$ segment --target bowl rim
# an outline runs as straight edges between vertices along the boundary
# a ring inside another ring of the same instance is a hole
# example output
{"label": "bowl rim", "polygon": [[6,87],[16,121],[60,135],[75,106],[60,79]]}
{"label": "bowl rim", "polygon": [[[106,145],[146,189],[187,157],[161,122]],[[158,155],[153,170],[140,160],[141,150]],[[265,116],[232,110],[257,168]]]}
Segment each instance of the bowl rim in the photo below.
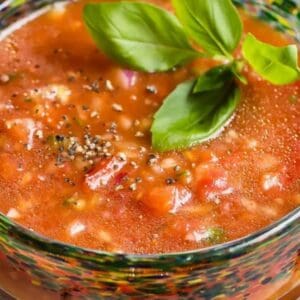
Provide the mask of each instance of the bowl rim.
{"label": "bowl rim", "polygon": [[[165,253],[145,254],[122,253],[105,251],[83,247],[53,239],[39,233],[31,230],[11,219],[0,212],[0,225],[6,226],[4,229],[8,234],[11,239],[15,238],[12,233],[16,233],[23,238],[21,240],[16,239],[17,243],[27,245],[30,249],[64,257],[75,257],[77,258],[83,254],[87,255],[100,256],[108,258],[114,258],[121,257],[130,261],[157,260],[173,258],[183,257],[188,258],[192,256],[197,256],[197,260],[217,258],[223,257],[227,255],[234,256],[238,256],[247,253],[251,250],[261,246],[268,241],[285,234],[290,227],[297,226],[300,230],[300,205],[278,220],[259,230],[238,239],[232,240],[228,242],[208,247],[185,251]],[[267,7],[268,3],[262,3],[256,0],[247,0],[244,2],[254,5]],[[287,13],[276,9],[274,12],[279,15],[286,15]],[[12,0],[6,0],[2,5],[9,4]],[[57,0],[60,1],[70,1],[68,0]],[[0,9],[4,8],[0,4]],[[0,246],[2,242],[0,236]],[[236,0],[234,2],[240,2]]]}
{"label": "bowl rim", "polygon": [[[8,231],[15,230],[16,233],[19,233],[23,236],[29,238],[25,243],[28,242],[30,247],[35,250],[41,250],[44,252],[50,252],[46,250],[47,246],[51,249],[51,254],[54,254],[66,257],[72,257],[67,249],[84,254],[90,254],[111,257],[121,257],[126,258],[129,260],[157,259],[196,255],[200,258],[208,258],[224,256],[228,254],[238,256],[247,253],[249,249],[257,248],[269,240],[282,235],[286,232],[286,230],[294,225],[300,225],[300,207],[298,207],[275,222],[255,232],[238,239],[208,247],[186,251],[165,253],[149,254],[138,254],[126,253],[110,252],[84,247],[77,246],[73,244],[63,242],[49,238],[39,233],[35,232],[16,222],[11,220],[2,213],[0,213],[0,222],[4,223],[10,227]],[[39,244],[39,246],[32,246],[29,240],[33,241],[36,240],[42,243],[43,247]]]}

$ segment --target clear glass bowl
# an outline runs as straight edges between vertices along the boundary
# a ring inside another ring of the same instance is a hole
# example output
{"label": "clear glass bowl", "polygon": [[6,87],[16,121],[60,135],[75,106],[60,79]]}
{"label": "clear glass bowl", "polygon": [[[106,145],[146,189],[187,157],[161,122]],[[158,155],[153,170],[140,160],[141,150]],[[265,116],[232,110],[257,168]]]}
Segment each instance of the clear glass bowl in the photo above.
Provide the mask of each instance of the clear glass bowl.
{"label": "clear glass bowl", "polygon": [[[127,255],[101,252],[81,248],[51,240],[36,234],[17,224],[0,214],[0,287],[19,299],[91,299],[256,299],[276,299],[295,289],[286,299],[291,300],[300,295],[300,290],[296,290],[300,284],[300,207],[276,223],[262,230],[244,238],[224,244],[204,249],[187,252],[159,255]],[[284,0],[268,1],[239,1],[234,2],[250,13],[292,36],[299,42],[300,38],[300,18],[299,1]],[[60,1],[48,0],[15,0],[0,2],[0,36],[3,29],[28,14],[49,4]]]}

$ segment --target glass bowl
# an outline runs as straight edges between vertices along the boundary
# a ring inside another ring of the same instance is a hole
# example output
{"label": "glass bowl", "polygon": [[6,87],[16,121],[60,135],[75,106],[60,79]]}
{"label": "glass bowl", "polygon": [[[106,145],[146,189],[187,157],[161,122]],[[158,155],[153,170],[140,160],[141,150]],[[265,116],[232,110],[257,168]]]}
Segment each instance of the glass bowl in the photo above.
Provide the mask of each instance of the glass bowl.
{"label": "glass bowl", "polygon": [[[285,295],[288,300],[296,299],[300,292],[300,207],[282,219],[261,231],[238,240],[208,248],[187,252],[156,255],[129,255],[109,253],[81,248],[47,239],[17,224],[0,214],[0,288],[19,299],[89,299],[258,299],[277,299]],[[245,1],[239,0],[234,2],[249,13],[269,23],[276,28],[289,34],[299,42],[300,38],[300,18],[299,1],[283,0],[269,1]],[[58,1],[52,0],[8,0],[0,2],[0,37],[3,29],[32,12]]]}

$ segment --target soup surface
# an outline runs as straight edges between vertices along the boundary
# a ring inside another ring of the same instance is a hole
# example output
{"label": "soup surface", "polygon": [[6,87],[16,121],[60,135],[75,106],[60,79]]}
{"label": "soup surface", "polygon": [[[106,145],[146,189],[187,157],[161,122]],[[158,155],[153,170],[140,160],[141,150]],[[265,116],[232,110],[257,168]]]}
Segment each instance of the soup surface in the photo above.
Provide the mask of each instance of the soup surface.
{"label": "soup surface", "polygon": [[[160,253],[196,249],[242,237],[272,223],[300,205],[300,142],[299,138],[300,118],[300,82],[285,86],[274,86],[264,81],[248,67],[244,72],[250,84],[242,87],[242,100],[233,122],[214,140],[191,149],[157,154],[151,147],[150,128],[153,116],[166,96],[175,88],[176,84],[214,65],[213,61],[202,59],[185,68],[158,74],[147,74],[129,71],[114,63],[98,50],[82,24],[83,1],[65,6],[58,6],[19,29],[0,42],[0,211],[10,218],[47,237],[81,246],[109,251],[136,253]],[[251,32],[261,40],[277,45],[284,45],[291,42],[268,26],[242,14],[245,32]],[[170,7],[170,1],[152,1],[158,4]]]}

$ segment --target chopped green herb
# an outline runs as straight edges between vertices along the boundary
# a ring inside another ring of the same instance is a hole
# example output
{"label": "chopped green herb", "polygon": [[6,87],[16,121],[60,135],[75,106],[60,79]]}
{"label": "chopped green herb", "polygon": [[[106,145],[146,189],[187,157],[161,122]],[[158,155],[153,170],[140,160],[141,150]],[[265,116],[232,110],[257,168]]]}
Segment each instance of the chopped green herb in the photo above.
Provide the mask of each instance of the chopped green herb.
{"label": "chopped green herb", "polygon": [[219,227],[216,227],[208,229],[208,237],[207,239],[210,244],[213,245],[222,243],[226,241],[225,231],[221,228]]}
{"label": "chopped green herb", "polygon": [[295,104],[299,102],[300,96],[300,95],[292,95],[290,98],[290,102],[293,104]]}
{"label": "chopped green herb", "polygon": [[62,204],[63,206],[69,208],[73,208],[77,210],[81,210],[85,207],[86,203],[84,199],[79,198],[77,194],[76,194],[71,197],[65,199]]}
{"label": "chopped green herb", "polygon": [[48,144],[52,147],[56,148],[58,147],[58,143],[54,135],[49,135],[46,140],[47,144]]}
{"label": "chopped green herb", "polygon": [[73,119],[76,124],[80,127],[84,127],[86,124],[82,119],[75,117]]}

